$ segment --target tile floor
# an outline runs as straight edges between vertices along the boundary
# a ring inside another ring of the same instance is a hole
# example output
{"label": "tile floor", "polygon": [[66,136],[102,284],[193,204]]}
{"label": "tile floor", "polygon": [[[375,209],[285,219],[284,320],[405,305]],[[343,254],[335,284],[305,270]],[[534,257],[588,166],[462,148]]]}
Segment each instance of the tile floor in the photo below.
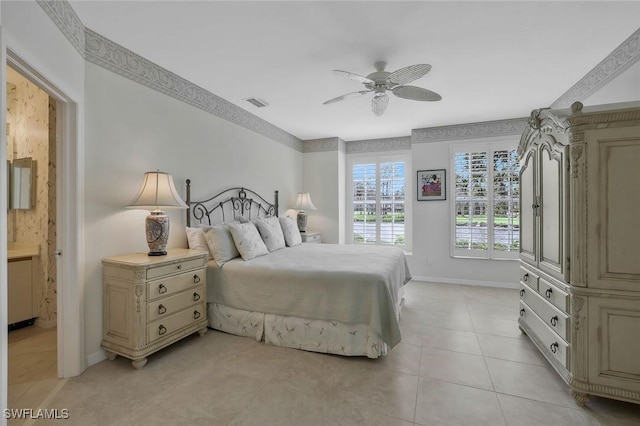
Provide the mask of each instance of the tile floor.
{"label": "tile floor", "polygon": [[[518,295],[515,290],[459,286],[412,281],[407,286],[406,302],[401,323],[403,340],[388,356],[375,360],[334,356],[276,347],[211,330],[203,337],[193,335],[152,356],[144,369],[136,371],[125,358],[101,362],[52,391],[40,408],[68,409],[70,418],[56,422],[62,425],[403,425],[640,425],[640,405],[593,397],[587,407],[578,407],[569,395],[566,386],[517,327]],[[38,420],[33,424],[56,424]]]}

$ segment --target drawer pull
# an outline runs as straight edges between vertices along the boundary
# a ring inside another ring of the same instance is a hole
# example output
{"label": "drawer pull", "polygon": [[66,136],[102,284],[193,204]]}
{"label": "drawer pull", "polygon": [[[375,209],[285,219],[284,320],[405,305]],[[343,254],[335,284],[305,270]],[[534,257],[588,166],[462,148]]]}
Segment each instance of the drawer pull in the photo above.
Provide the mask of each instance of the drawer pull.
{"label": "drawer pull", "polygon": [[158,290],[159,294],[163,294],[167,292],[167,288],[164,284],[160,284],[158,288]]}
{"label": "drawer pull", "polygon": [[202,297],[198,294],[200,293],[194,292],[193,295],[193,300],[196,301],[200,300],[201,298]]}
{"label": "drawer pull", "polygon": [[158,314],[161,315],[167,312],[167,310],[165,306],[161,304],[161,305],[158,306]]}
{"label": "drawer pull", "polygon": [[195,319],[199,319],[201,317],[201,313],[199,311],[195,310],[193,314],[193,318]]}
{"label": "drawer pull", "polygon": [[558,322],[558,316],[555,316],[551,318],[550,322],[552,326],[556,327]]}
{"label": "drawer pull", "polygon": [[552,292],[553,294],[552,288],[548,288],[545,292],[545,296],[548,298],[551,298]]}
{"label": "drawer pull", "polygon": [[525,309],[523,308],[521,309],[520,310],[520,316],[523,317],[525,313]]}
{"label": "drawer pull", "polygon": [[200,278],[197,274],[193,276],[193,281],[194,283],[198,283],[202,280]]}
{"label": "drawer pull", "polygon": [[520,297],[523,297],[525,295],[525,291],[526,290],[522,289],[520,291]]}
{"label": "drawer pull", "polygon": [[557,344],[559,343],[555,342],[554,343],[550,345],[550,349],[553,354],[557,353],[557,349],[559,345]]}
{"label": "drawer pull", "polygon": [[160,325],[158,330],[158,334],[161,335],[162,335],[166,334],[167,330],[167,329],[164,325]]}
{"label": "drawer pull", "polygon": [[523,281],[526,282],[528,281],[529,274],[527,273],[525,273],[523,277]]}
{"label": "drawer pull", "polygon": [[180,270],[182,269],[182,265],[177,265],[177,269]]}

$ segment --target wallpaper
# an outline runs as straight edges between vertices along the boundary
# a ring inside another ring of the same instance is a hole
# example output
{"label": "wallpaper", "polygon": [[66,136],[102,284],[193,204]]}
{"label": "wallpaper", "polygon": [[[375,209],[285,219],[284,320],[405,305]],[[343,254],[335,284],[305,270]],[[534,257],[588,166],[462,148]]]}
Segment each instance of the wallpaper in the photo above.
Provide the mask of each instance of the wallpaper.
{"label": "wallpaper", "polygon": [[[52,113],[50,106],[50,99],[48,94],[10,68],[7,68],[7,79],[16,89],[8,93],[8,121],[10,125],[8,149],[8,160],[30,157],[36,161],[36,199],[34,208],[27,210],[10,210],[8,216],[8,241],[35,243],[40,245],[40,253],[36,292],[39,306],[38,322],[43,326],[55,326],[57,314],[55,260],[53,256],[55,248],[55,138],[50,139],[50,132],[55,133],[55,129],[51,130],[49,120]],[[54,152],[51,160],[48,152]],[[50,176],[52,168],[54,173]],[[50,215],[53,208],[53,216]]]}

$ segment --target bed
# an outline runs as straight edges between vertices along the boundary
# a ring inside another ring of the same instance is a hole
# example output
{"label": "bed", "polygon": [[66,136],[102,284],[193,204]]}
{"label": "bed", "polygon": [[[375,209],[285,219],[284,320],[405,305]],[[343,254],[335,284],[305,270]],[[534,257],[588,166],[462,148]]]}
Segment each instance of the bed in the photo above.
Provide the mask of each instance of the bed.
{"label": "bed", "polygon": [[[273,345],[334,354],[377,358],[384,355],[400,341],[401,336],[398,322],[403,301],[403,286],[411,277],[403,252],[399,248],[361,245],[316,244],[299,244],[269,252],[248,260],[238,257],[221,262],[210,260],[207,269],[207,314],[209,327],[232,334],[251,337]],[[191,182],[187,179],[187,229],[237,221],[245,222],[278,215],[278,191],[274,195],[274,203],[245,188],[231,188],[203,201],[191,200]]]}

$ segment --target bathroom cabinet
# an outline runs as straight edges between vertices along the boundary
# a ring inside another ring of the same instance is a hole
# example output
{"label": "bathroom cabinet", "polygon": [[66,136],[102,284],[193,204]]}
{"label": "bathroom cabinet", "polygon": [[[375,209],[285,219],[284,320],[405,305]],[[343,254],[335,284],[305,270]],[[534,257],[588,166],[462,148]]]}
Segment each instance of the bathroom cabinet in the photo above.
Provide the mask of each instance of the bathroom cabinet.
{"label": "bathroom cabinet", "polygon": [[31,320],[35,317],[34,304],[34,295],[33,258],[21,258],[9,260],[8,267],[8,324],[13,324],[25,321]]}

